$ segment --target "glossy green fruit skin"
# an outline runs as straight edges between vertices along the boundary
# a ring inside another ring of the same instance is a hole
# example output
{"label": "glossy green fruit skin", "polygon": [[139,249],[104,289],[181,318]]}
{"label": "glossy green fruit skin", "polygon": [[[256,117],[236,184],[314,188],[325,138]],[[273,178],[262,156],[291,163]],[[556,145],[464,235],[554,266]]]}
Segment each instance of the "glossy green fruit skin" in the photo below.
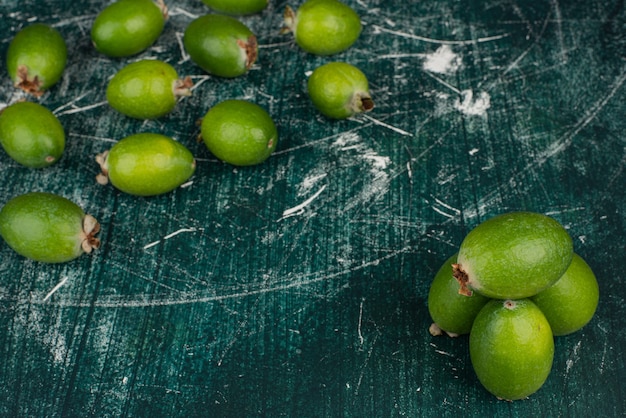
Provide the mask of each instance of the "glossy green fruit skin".
{"label": "glossy green fruit skin", "polygon": [[[85,252],[83,242],[90,239],[84,229],[84,221],[87,216],[80,207],[68,199],[54,194],[41,192],[32,192],[12,198],[0,211],[0,234],[8,245],[19,254],[32,260],[49,263],[61,263],[75,259]],[[99,225],[94,232],[98,231]]]}
{"label": "glossy green fruit skin", "polygon": [[312,102],[317,109],[327,117],[335,119],[344,119],[359,113],[370,111],[374,107],[369,91],[368,81],[365,75],[355,66],[342,62],[331,62],[316,68],[308,79],[307,88]]}
{"label": "glossy green fruit skin", "polygon": [[142,60],[128,64],[116,73],[107,86],[106,96],[111,107],[123,114],[138,119],[156,119],[169,113],[175,108],[177,101],[176,90],[179,77],[175,69],[169,64],[159,60]]}
{"label": "glossy green fruit skin", "polygon": [[[444,331],[451,336],[463,335],[469,333],[475,318],[482,308],[490,299],[481,295],[476,293],[469,297],[458,293],[459,285],[453,275],[452,266],[457,260],[457,254],[455,254],[447,259],[437,272],[430,286],[427,303],[430,315],[437,329]],[[433,333],[432,327],[430,332]]]}
{"label": "glossy green fruit skin", "polygon": [[203,118],[201,126],[201,135],[206,146],[219,160],[238,166],[249,166],[259,164],[267,159],[276,148],[278,140],[277,128],[268,113],[258,105],[242,100],[226,100],[212,107]]}
{"label": "glossy green fruit skin", "polygon": [[246,73],[256,60],[258,52],[258,47],[256,37],[248,27],[233,17],[215,14],[209,14],[200,17],[191,22],[185,31],[183,41],[185,49],[194,63],[210,74],[227,78],[232,78],[240,76]]}
{"label": "glossy green fruit skin", "polygon": [[67,48],[64,39],[56,29],[41,23],[35,23],[19,31],[10,43],[7,53],[7,67],[9,75],[16,86],[36,96],[41,95],[46,90],[59,81],[65,68],[67,60]]}
{"label": "glossy green fruit skin", "polygon": [[165,18],[163,10],[152,0],[118,0],[105,8],[98,14],[91,28],[91,38],[96,50],[105,55],[116,58],[131,56],[143,51],[153,44],[158,38],[162,32],[165,24]]}
{"label": "glossy green fruit skin", "polygon": [[292,28],[296,42],[300,48],[309,53],[323,56],[336,54],[346,50],[355,43],[359,36],[362,28],[360,18],[356,12],[349,6],[337,0],[308,0],[298,8]]}
{"label": "glossy green fruit skin", "polygon": [[108,175],[108,180],[119,190],[126,193],[139,196],[151,196],[163,194],[173,190],[189,179],[195,171],[196,164],[193,155],[185,146],[169,137],[154,133],[140,133],[126,137],[117,143],[101,158],[97,158],[103,169],[103,174]]}
{"label": "glossy green fruit skin", "polygon": [[467,235],[461,244],[458,257],[458,264],[455,275],[462,284],[461,292],[465,286],[488,297],[499,299],[520,299],[533,296],[556,282],[565,272],[573,257],[573,242],[567,231],[554,219],[539,213],[527,212],[511,212],[496,216],[480,224]]}
{"label": "glossy green fruit skin", "polygon": [[203,3],[216,11],[232,15],[247,15],[260,12],[268,6],[268,0],[202,0]]}
{"label": "glossy green fruit skin", "polygon": [[526,398],[540,389],[545,382],[551,370],[554,356],[554,340],[548,321],[538,307],[528,299],[514,301],[491,300],[483,308],[476,317],[470,333],[469,344],[471,362],[479,380],[487,390],[500,399],[515,400]]}
{"label": "glossy green fruit skin", "polygon": [[540,308],[550,323],[554,336],[561,336],[573,333],[584,327],[593,317],[599,302],[599,288],[597,280],[589,265],[578,255],[574,254],[571,264],[563,275],[555,284],[530,299]]}
{"label": "glossy green fruit skin", "polygon": [[40,104],[31,102],[17,102],[2,110],[0,114],[0,143],[9,156],[22,165],[32,168],[42,168],[54,164],[62,156],[65,146],[65,133],[62,125],[52,112]]}

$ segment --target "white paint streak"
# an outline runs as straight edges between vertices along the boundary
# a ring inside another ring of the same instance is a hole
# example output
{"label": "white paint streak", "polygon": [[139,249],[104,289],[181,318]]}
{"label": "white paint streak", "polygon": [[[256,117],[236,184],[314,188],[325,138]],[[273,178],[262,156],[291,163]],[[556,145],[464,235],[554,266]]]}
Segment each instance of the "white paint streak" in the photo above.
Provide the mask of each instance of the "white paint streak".
{"label": "white paint streak", "polygon": [[455,103],[454,107],[462,113],[469,116],[483,116],[490,107],[490,95],[486,92],[480,92],[479,97],[475,99],[473,90],[465,90],[461,92],[461,97]]}
{"label": "white paint streak", "polygon": [[423,69],[426,71],[441,74],[450,74],[456,72],[462,64],[462,60],[460,56],[453,52],[449,45],[441,45],[435,52],[426,55],[423,65]]}
{"label": "white paint streak", "polygon": [[325,172],[321,173],[313,173],[307,177],[303,180],[299,187],[298,196],[301,196],[308,193],[319,181],[327,177],[328,174]]}
{"label": "white paint streak", "polygon": [[328,185],[323,185],[316,193],[302,203],[287,210],[283,211],[282,216],[279,220],[282,220],[292,216],[299,215],[304,213],[306,207],[312,203],[325,189]]}
{"label": "white paint streak", "polygon": [[397,31],[384,28],[378,25],[371,25],[375,33],[386,33],[402,37],[421,41],[429,43],[452,45],[464,45],[487,42],[498,40],[509,36],[509,34],[504,34],[491,36],[468,40],[445,40],[429,38],[405,32]]}
{"label": "white paint streak", "polygon": [[46,301],[55,293],[68,281],[69,277],[64,277],[58,284],[54,286],[50,292],[44,297],[42,301],[44,302]]}
{"label": "white paint streak", "polygon": [[358,323],[357,331],[360,345],[362,346],[364,343],[364,338],[362,332],[362,324],[363,310],[365,299],[366,298],[362,298],[360,305]]}
{"label": "white paint streak", "polygon": [[169,234],[165,236],[161,239],[148,244],[143,247],[144,250],[153,247],[157,245],[163,241],[171,238],[181,233],[190,232],[195,232],[199,230],[196,228],[182,228]]}
{"label": "white paint streak", "polygon": [[[394,258],[402,254],[415,252],[412,246],[407,246],[388,253],[382,257],[369,260],[364,260],[356,264],[352,264],[341,270],[330,272],[297,275],[286,277],[283,281],[275,283],[271,286],[264,285],[257,287],[242,288],[235,292],[220,294],[205,294],[194,292],[188,294],[180,293],[177,297],[169,298],[165,296],[159,299],[158,296],[148,301],[141,296],[134,297],[127,295],[109,295],[97,301],[61,301],[50,304],[54,306],[71,307],[126,308],[140,308],[158,306],[173,306],[215,302],[224,300],[244,298],[265,294],[299,288],[326,281],[334,280],[348,274],[375,266],[386,260]],[[41,302],[34,300],[33,305],[41,304]]]}
{"label": "white paint streak", "polygon": [[573,350],[572,354],[566,361],[566,368],[565,373],[568,374],[571,369],[574,365],[579,359],[580,358],[579,351],[582,341],[578,341]]}
{"label": "white paint streak", "polygon": [[362,114],[363,117],[377,125],[387,128],[402,135],[407,136],[413,136],[412,134],[406,131],[391,125],[383,122],[370,116],[366,114]]}

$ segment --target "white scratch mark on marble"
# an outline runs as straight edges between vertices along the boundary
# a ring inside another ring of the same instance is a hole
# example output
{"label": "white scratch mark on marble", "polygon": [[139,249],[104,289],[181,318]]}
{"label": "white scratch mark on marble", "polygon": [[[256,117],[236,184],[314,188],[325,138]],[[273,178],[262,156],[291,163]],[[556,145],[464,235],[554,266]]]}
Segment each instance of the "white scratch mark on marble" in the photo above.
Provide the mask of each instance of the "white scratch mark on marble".
{"label": "white scratch mark on marble", "polygon": [[42,302],[45,302],[63,286],[68,281],[69,277],[66,276],[56,285],[52,288],[49,292],[42,300]]}
{"label": "white scratch mark on marble", "polygon": [[293,216],[299,215],[304,213],[306,207],[309,205],[326,189],[327,185],[323,185],[318,191],[309,198],[300,204],[293,207],[289,209],[284,210],[281,217],[279,221],[287,218]]}
{"label": "white scratch mark on marble", "polygon": [[143,247],[144,250],[155,246],[162,242],[182,233],[189,232],[196,232],[200,229],[196,228],[191,227],[193,228],[182,228],[169,234],[165,236],[161,239],[148,244]]}
{"label": "white scratch mark on marble", "polygon": [[58,116],[63,115],[73,114],[87,111],[96,108],[103,106],[108,104],[108,101],[102,101],[97,103],[81,107],[72,107],[72,109],[67,110],[60,112],[57,114]]}
{"label": "white scratch mark on marble", "polygon": [[384,127],[400,134],[406,136],[413,136],[411,133],[391,125],[383,122],[370,116],[366,114],[361,114],[363,115],[361,116],[377,125]]}
{"label": "white scratch mark on marble", "polygon": [[301,196],[308,193],[313,187],[319,181],[327,177],[328,173],[324,172],[319,174],[312,174],[303,180],[299,187],[298,196]]}
{"label": "white scratch mark on marble", "polygon": [[565,372],[567,376],[569,373],[571,369],[578,360],[580,359],[579,350],[581,346],[582,341],[578,341],[573,350],[572,354],[566,361],[566,368]]}
{"label": "white scratch mark on marble", "polygon": [[80,107],[79,108],[76,104],[88,95],[91,92],[87,92],[78,96],[67,103],[58,107],[51,112],[57,116],[78,113],[83,112],[99,107],[109,104],[107,100],[103,101],[89,105]]}
{"label": "white scratch mark on marble", "polygon": [[[410,253],[416,250],[411,246],[406,246],[400,249],[390,252],[381,257],[361,262],[333,272],[322,272],[324,274],[310,273],[287,277],[281,282],[276,283],[271,286],[264,286],[256,287],[252,286],[223,294],[179,293],[179,297],[169,297],[155,298],[148,300],[140,296],[136,297],[110,295],[104,296],[99,300],[93,301],[60,301],[51,305],[63,307],[92,307],[116,309],[121,308],[141,308],[159,306],[176,306],[215,302],[225,300],[246,298],[263,294],[286,291],[312,285],[318,283],[337,279],[346,275],[352,273],[378,265],[382,262],[396,257],[402,254]],[[32,304],[36,305],[42,303],[34,299]]]}
{"label": "white scratch mark on marble", "polygon": [[446,45],[464,45],[487,42],[495,41],[509,36],[509,34],[503,34],[469,40],[445,40],[429,38],[405,32],[397,31],[384,28],[378,25],[372,25],[375,34],[382,32],[402,37],[421,41],[431,43]]}
{"label": "white scratch mark on marble", "polygon": [[[426,72],[427,76],[428,75],[437,81],[457,94],[461,95],[461,90],[455,87],[449,83],[442,79],[429,72]],[[448,98],[446,97],[448,96],[443,93],[441,93],[443,99]]]}
{"label": "white scratch mark on marble", "polygon": [[168,15],[171,16],[183,15],[192,19],[196,19],[199,15],[194,14],[180,7],[175,7],[173,8],[168,10]]}
{"label": "white scratch mark on marble", "polygon": [[358,320],[357,331],[359,342],[361,346],[364,344],[364,338],[362,332],[362,326],[363,310],[365,299],[366,298],[362,298],[359,309],[359,316]]}

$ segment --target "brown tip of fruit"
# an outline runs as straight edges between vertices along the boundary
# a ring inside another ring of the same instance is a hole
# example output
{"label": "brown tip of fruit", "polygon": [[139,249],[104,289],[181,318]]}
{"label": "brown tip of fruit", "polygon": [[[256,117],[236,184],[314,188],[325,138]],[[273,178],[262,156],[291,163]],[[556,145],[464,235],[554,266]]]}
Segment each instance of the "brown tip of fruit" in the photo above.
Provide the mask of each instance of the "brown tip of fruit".
{"label": "brown tip of fruit", "polygon": [[516,302],[513,300],[507,300],[503,302],[503,306],[507,309],[511,310],[515,308],[516,306]]}
{"label": "brown tip of fruit", "polygon": [[250,35],[247,40],[247,43],[240,40],[238,42],[241,47],[245,49],[246,57],[245,67],[247,69],[251,68],[256,61],[258,57],[258,44],[257,39],[255,35]]}
{"label": "brown tip of fruit", "polygon": [[45,92],[41,88],[42,83],[37,75],[31,79],[29,77],[28,67],[24,65],[19,65],[17,69],[17,80],[15,86],[36,97],[40,97]]}
{"label": "brown tip of fruit", "polygon": [[363,110],[363,112],[366,112],[372,110],[374,107],[374,103],[371,97],[367,96],[361,98],[361,106]]}
{"label": "brown tip of fruit", "polygon": [[433,336],[439,336],[443,335],[443,331],[437,324],[433,322],[430,326],[429,329],[429,333]]}
{"label": "brown tip of fruit", "polygon": [[164,20],[167,20],[169,17],[169,12],[168,8],[164,2],[163,0],[156,0],[155,3],[159,9],[160,9],[163,16]]}
{"label": "brown tip of fruit", "polygon": [[96,180],[99,184],[104,185],[108,184],[108,175],[107,158],[109,151],[104,151],[104,152],[97,154],[95,158],[96,162],[99,164],[101,171],[96,177]]}
{"label": "brown tip of fruit", "polygon": [[454,263],[452,266],[453,272],[453,276],[459,283],[460,287],[458,293],[465,296],[472,296],[473,294],[472,290],[468,286],[469,277],[461,268],[460,264]]}
{"label": "brown tip of fruit", "polygon": [[173,90],[175,97],[183,97],[183,96],[187,97],[192,95],[191,89],[194,85],[193,81],[192,81],[191,77],[187,76],[181,79],[177,79],[174,83]]}
{"label": "brown tip of fruit", "polygon": [[285,34],[293,31],[295,26],[296,18],[296,12],[290,6],[286,6],[283,15],[283,21],[284,19],[283,25],[280,31],[281,34]]}

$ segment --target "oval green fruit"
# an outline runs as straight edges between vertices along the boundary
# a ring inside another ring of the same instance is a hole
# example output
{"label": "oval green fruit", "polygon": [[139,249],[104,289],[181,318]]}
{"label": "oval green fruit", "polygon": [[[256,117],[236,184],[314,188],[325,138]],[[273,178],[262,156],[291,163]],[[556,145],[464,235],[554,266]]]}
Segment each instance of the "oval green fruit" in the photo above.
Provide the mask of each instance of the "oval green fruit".
{"label": "oval green fruit", "polygon": [[91,215],[86,215],[80,207],[73,202],[65,198],[54,194],[41,192],[32,192],[12,198],[0,211],[0,234],[8,245],[20,255],[40,262],[55,263],[67,262],[76,258],[84,252],[88,253],[100,246],[100,242],[95,236],[101,227]]}
{"label": "oval green fruit", "polygon": [[33,168],[43,168],[55,163],[62,156],[65,146],[65,133],[62,125],[53,113],[45,107],[37,103],[29,102],[17,102],[7,107],[0,112],[0,143],[9,156],[22,165]]}
{"label": "oval green fruit", "polygon": [[64,39],[57,30],[45,24],[35,23],[20,30],[12,40],[7,51],[7,68],[14,85],[35,96],[40,96],[46,90],[59,81],[65,68],[67,60],[67,48]]}
{"label": "oval green fruit", "polygon": [[193,20],[185,30],[183,41],[185,49],[194,63],[210,74],[222,77],[231,78],[245,74],[256,61],[258,54],[257,38],[248,27],[233,17],[215,14],[208,14]]}
{"label": "oval green fruit", "polygon": [[126,57],[134,55],[146,49],[156,41],[163,30],[167,16],[167,9],[161,0],[158,4],[151,0],[118,0],[105,8],[98,14],[91,28],[91,39],[96,49],[101,53],[110,57]]}
{"label": "oval green fruit", "polygon": [[175,107],[179,97],[192,95],[190,88],[193,84],[189,77],[180,79],[175,69],[169,64],[159,60],[149,60],[145,59],[129,64],[116,73],[107,86],[106,95],[108,101],[111,106],[122,114],[139,119],[154,119],[170,113]]}
{"label": "oval green fruit", "polygon": [[267,159],[276,148],[278,140],[277,128],[268,113],[258,105],[242,100],[226,100],[212,107],[203,118],[201,126],[201,135],[206,146],[219,160],[238,166],[247,166],[259,164]]}
{"label": "oval green fruit", "polygon": [[460,292],[470,295],[473,290],[491,298],[502,299],[519,299],[533,296],[556,282],[563,274],[569,265],[573,255],[573,242],[567,231],[554,219],[539,213],[527,212],[512,212],[497,216],[483,222],[471,231],[462,242],[459,250],[458,261],[454,267],[454,273],[461,286]]}
{"label": "oval green fruit", "polygon": [[469,297],[458,293],[458,283],[453,275],[452,266],[457,260],[457,254],[455,254],[445,261],[436,274],[430,286],[427,303],[432,320],[434,321],[430,328],[430,332],[433,336],[440,335],[444,332],[452,337],[469,333],[476,316],[482,308],[490,299],[477,293]]}
{"label": "oval green fruit", "polygon": [[114,145],[110,150],[100,154],[95,159],[100,164],[102,172],[96,179],[101,184],[105,184],[109,181],[119,190],[126,193],[139,196],[152,196],[166,193],[178,187],[190,178],[194,172],[196,165],[194,157],[185,146],[169,137],[154,133],[140,133],[126,137]]}
{"label": "oval green fruit", "polygon": [[351,7],[337,0],[307,0],[295,12],[287,5],[284,15],[284,25],[283,32],[292,31],[297,45],[307,52],[318,55],[332,55],[344,51],[354,44],[360,35],[362,27],[360,17]]}
{"label": "oval green fruit", "polygon": [[483,308],[476,317],[470,333],[469,344],[471,362],[479,380],[487,390],[500,399],[515,400],[526,398],[541,388],[551,371],[554,354],[554,342],[549,323],[539,308],[527,298],[520,300],[491,300]]}
{"label": "oval green fruit", "polygon": [[579,255],[574,254],[571,264],[563,275],[555,284],[531,298],[531,299],[543,312],[550,324],[554,335],[559,336],[570,334],[579,330],[589,322],[595,313],[599,300],[599,288],[597,280],[593,272],[586,262]]}
{"label": "oval green fruit", "polygon": [[268,4],[268,0],[202,0],[204,4],[216,11],[232,15],[247,15],[257,13],[266,8]]}
{"label": "oval green fruit", "polygon": [[338,119],[344,119],[356,114],[369,111],[374,107],[374,103],[370,95],[367,77],[359,69],[352,65],[342,62],[330,62],[315,69],[309,78],[307,84],[309,95],[315,107],[327,117]]}

